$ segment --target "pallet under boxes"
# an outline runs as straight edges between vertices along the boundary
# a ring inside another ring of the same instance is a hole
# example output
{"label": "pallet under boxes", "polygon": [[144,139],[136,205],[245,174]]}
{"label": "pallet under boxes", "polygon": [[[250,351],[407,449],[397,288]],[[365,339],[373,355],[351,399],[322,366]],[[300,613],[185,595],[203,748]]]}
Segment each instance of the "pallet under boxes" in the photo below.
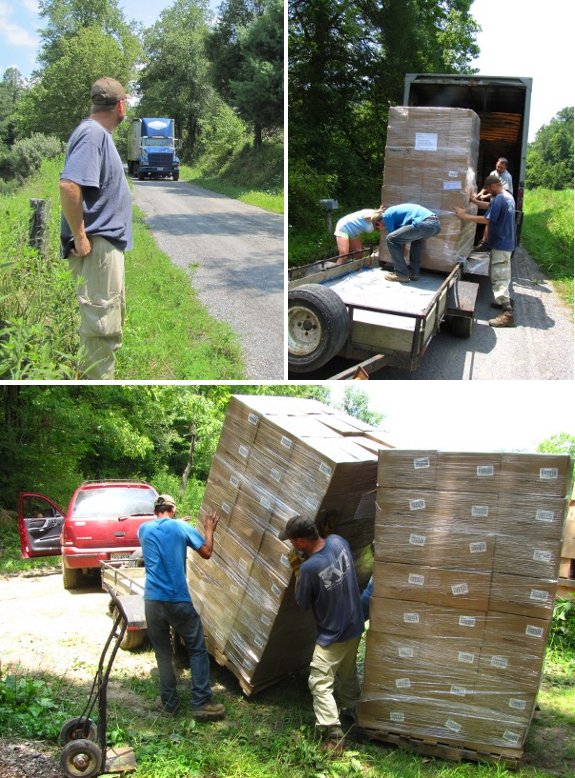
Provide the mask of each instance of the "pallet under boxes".
{"label": "pallet under boxes", "polygon": [[311,613],[300,610],[294,601],[292,573],[287,556],[292,544],[279,540],[279,534],[290,517],[298,513],[313,518],[323,532],[336,531],[347,539],[358,562],[373,540],[373,512],[379,450],[387,445],[365,424],[316,401],[296,397],[232,396],[210,472],[198,526],[201,532],[205,510],[212,508],[222,517],[215,534],[213,558],[205,562],[195,553],[188,558],[188,578],[193,600],[201,616],[209,649],[218,662],[232,670],[246,695],[257,692],[309,664],[315,643],[316,627]]}

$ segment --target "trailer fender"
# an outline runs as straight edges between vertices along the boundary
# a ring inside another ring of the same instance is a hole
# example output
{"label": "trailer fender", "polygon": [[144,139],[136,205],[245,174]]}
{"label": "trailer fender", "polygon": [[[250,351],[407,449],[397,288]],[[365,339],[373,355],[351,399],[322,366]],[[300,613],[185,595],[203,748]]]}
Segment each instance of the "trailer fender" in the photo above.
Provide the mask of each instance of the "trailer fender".
{"label": "trailer fender", "polygon": [[336,355],[343,347],[349,335],[351,323],[348,311],[342,299],[332,289],[316,284],[304,284],[288,292],[288,366],[291,371],[305,373],[321,367]]}

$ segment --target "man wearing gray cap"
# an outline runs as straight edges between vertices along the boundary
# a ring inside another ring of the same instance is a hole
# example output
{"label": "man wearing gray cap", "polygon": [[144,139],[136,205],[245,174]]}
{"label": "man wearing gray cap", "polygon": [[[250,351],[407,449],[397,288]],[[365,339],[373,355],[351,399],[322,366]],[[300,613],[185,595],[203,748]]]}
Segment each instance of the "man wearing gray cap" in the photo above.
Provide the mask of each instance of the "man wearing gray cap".
{"label": "man wearing gray cap", "polygon": [[137,533],[141,544],[146,573],[144,593],[146,622],[149,639],[154,650],[160,678],[160,702],[163,713],[172,716],[176,714],[180,706],[174,669],[170,627],[182,640],[188,655],[192,688],[191,716],[200,721],[211,721],[225,718],[224,705],[211,702],[210,665],[201,620],[192,603],[186,576],[186,556],[188,547],[193,548],[203,559],[210,559],[213,549],[213,536],[220,517],[213,511],[208,509],[204,522],[205,538],[185,521],[176,520],[176,506],[173,497],[164,493],[158,497],[154,507],[156,519],[142,524]]}
{"label": "man wearing gray cap", "polygon": [[[279,538],[290,541],[299,559],[290,554],[290,561],[296,574],[295,597],[297,604],[304,610],[311,608],[317,625],[316,644],[311,662],[308,683],[312,695],[316,724],[323,736],[325,748],[334,751],[342,750],[344,735],[341,726],[341,713],[348,712],[353,718],[353,711],[360,694],[356,663],[357,652],[364,626],[362,604],[351,551],[346,540],[335,533],[321,538],[313,520],[304,516],[295,516],[289,520]],[[340,710],[334,696],[336,679],[338,683]]]}
{"label": "man wearing gray cap", "polygon": [[126,118],[127,96],[119,81],[106,77],[96,81],[91,88],[91,114],[73,132],[68,142],[64,169],[60,176],[61,224],[61,237],[63,256],[68,258],[71,270],[77,282],[76,294],[80,310],[80,344],[83,350],[82,379],[114,379],[115,353],[121,346],[125,306],[124,277],[124,252],[132,246],[132,207],[130,190],[124,174],[122,161],[112,139],[112,131]]}

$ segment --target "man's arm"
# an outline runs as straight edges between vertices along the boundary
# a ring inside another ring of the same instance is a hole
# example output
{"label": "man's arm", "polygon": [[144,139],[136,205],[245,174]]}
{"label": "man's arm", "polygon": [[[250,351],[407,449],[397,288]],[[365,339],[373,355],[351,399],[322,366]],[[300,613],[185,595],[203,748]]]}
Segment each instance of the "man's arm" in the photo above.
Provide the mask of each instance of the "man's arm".
{"label": "man's arm", "polygon": [[463,221],[469,221],[474,222],[480,224],[489,224],[489,220],[485,217],[480,215],[475,215],[467,213],[463,208],[455,207],[455,215]]}
{"label": "man's arm", "polygon": [[201,557],[205,559],[211,558],[213,551],[213,539],[214,533],[220,518],[218,514],[210,508],[207,512],[204,522],[204,544],[197,550]]}
{"label": "man's arm", "polygon": [[62,211],[74,238],[74,248],[71,253],[74,256],[84,257],[91,252],[91,245],[85,231],[83,211],[83,202],[82,189],[77,183],[63,178],[60,182],[60,198]]}

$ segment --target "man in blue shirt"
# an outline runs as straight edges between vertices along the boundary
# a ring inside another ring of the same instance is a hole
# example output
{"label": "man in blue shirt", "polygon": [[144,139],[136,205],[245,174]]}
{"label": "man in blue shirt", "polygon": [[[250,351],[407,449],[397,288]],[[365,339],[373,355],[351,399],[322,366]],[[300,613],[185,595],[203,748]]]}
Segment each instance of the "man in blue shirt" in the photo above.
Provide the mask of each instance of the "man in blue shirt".
{"label": "man in blue shirt", "polygon": [[193,548],[203,559],[210,559],[213,549],[213,536],[219,520],[217,514],[211,510],[207,512],[204,524],[205,538],[186,522],[175,519],[176,507],[171,495],[160,495],[155,502],[156,519],[142,524],[138,531],[146,572],[144,595],[147,632],[155,654],[160,678],[160,695],[163,712],[174,716],[180,706],[173,664],[173,652],[170,631],[171,627],[182,640],[188,654],[191,677],[192,699],[192,718],[203,721],[225,718],[224,705],[211,703],[210,666],[201,620],[192,603],[186,577],[186,563],[187,547]]}
{"label": "man in blue shirt", "polygon": [[[331,750],[341,750],[344,734],[341,728],[340,711],[353,710],[360,694],[356,663],[357,652],[364,626],[363,609],[352,556],[347,541],[336,534],[320,537],[314,521],[304,516],[296,516],[289,520],[280,536],[281,540],[290,540],[298,556],[291,558],[296,577],[295,598],[298,605],[305,610],[311,608],[317,625],[316,644],[311,662],[308,683],[312,695],[316,724],[325,738],[325,747]],[[336,677],[339,684],[339,711],[334,694]]]}
{"label": "man in blue shirt", "polygon": [[[515,325],[513,306],[510,296],[511,276],[511,257],[516,245],[515,214],[515,202],[511,194],[506,190],[503,182],[498,175],[490,174],[485,180],[484,188],[492,197],[485,216],[469,214],[462,208],[455,208],[456,216],[462,220],[489,225],[488,243],[491,250],[490,277],[494,299],[493,307],[502,309],[502,314],[488,321],[492,327],[509,327]],[[473,202],[482,206],[475,198]]]}
{"label": "man in blue shirt", "polygon": [[[384,209],[382,217],[383,226],[388,233],[386,241],[394,266],[394,272],[386,273],[385,278],[390,281],[405,283],[419,278],[423,245],[425,239],[435,236],[440,232],[440,223],[438,217],[430,210],[422,206],[412,203],[403,203]],[[408,267],[404,257],[404,247],[406,243],[410,243],[410,262]]]}
{"label": "man in blue shirt", "polygon": [[119,82],[107,77],[94,82],[91,91],[91,114],[73,132],[68,142],[64,169],[60,176],[61,236],[63,255],[68,258],[71,270],[78,284],[76,294],[80,311],[80,343],[84,353],[82,378],[90,379],[114,379],[115,353],[121,346],[125,307],[124,276],[124,251],[132,245],[132,209],[131,196],[121,160],[112,138],[112,132],[126,117],[127,95]]}

